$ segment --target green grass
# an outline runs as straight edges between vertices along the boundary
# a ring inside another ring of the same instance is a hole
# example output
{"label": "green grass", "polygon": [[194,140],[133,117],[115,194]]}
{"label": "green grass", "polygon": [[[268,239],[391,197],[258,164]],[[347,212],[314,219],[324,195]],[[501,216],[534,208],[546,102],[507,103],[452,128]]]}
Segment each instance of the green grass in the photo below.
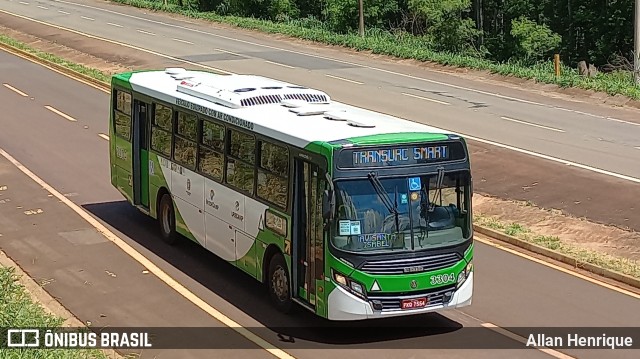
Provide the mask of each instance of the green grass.
{"label": "green grass", "polygon": [[616,271],[636,278],[640,278],[640,265],[637,261],[601,253],[583,248],[576,245],[564,242],[558,236],[547,236],[534,233],[529,229],[522,225],[515,223],[507,223],[491,217],[475,214],[474,216],[475,224],[493,229],[499,231],[517,238],[563,254],[575,259],[580,262],[587,263],[599,266],[603,268]]}
{"label": "green grass", "polygon": [[33,48],[19,41],[2,34],[0,34],[0,42],[27,52],[47,61],[60,65],[79,73],[86,75],[103,82],[109,83],[110,79],[110,76],[96,69],[90,68],[83,65],[71,62],[59,57]]}
{"label": "green grass", "polygon": [[600,73],[592,78],[580,76],[575,69],[561,65],[561,77],[555,77],[553,63],[549,61],[532,66],[523,66],[517,63],[498,63],[472,56],[432,51],[423,38],[404,33],[394,33],[378,29],[368,29],[365,37],[363,38],[354,33],[340,34],[327,30],[319,21],[304,20],[292,20],[285,22],[276,22],[251,18],[219,15],[213,12],[202,12],[181,8],[176,4],[176,0],[170,0],[168,5],[164,5],[162,0],[110,0],[110,1],[135,7],[180,14],[188,17],[202,19],[273,34],[281,34],[322,43],[342,46],[362,51],[370,51],[376,54],[388,55],[404,59],[413,59],[421,61],[438,63],[444,65],[482,70],[487,70],[493,73],[527,79],[531,79],[542,83],[555,84],[561,87],[574,87],[606,93],[610,95],[621,95],[634,99],[640,99],[640,87],[636,86],[631,72],[619,72],[607,74]]}
{"label": "green grass", "polygon": [[[16,328],[20,327],[37,328],[47,328],[60,327],[63,323],[62,319],[46,313],[42,307],[32,301],[27,291],[19,284],[18,279],[12,268],[0,267],[0,328]],[[108,358],[102,351],[95,349],[1,349],[0,354],[0,359],[15,359],[30,358],[53,359]],[[2,341],[6,344],[5,333],[1,333]]]}

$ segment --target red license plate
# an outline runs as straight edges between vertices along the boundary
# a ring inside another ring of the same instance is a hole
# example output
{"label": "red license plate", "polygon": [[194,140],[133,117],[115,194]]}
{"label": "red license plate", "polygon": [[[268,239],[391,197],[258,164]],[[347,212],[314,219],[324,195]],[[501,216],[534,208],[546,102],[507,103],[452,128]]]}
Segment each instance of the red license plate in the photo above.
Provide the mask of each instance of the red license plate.
{"label": "red license plate", "polygon": [[413,309],[425,307],[427,304],[427,298],[416,298],[414,299],[409,299],[403,300],[401,305],[402,309]]}

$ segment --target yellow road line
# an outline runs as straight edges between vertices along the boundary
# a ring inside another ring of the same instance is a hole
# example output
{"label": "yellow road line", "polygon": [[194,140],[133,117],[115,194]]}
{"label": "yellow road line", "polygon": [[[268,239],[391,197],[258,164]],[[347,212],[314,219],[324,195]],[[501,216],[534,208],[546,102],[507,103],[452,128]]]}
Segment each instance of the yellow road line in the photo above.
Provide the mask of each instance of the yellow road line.
{"label": "yellow road line", "polygon": [[3,86],[4,86],[8,89],[24,97],[28,97],[28,94],[27,94],[12,86],[8,84],[4,83]]}
{"label": "yellow road line", "polygon": [[507,252],[529,260],[556,270],[606,288],[632,297],[640,300],[640,294],[618,287],[602,281],[565,268],[518,251],[512,249],[490,240],[479,238],[479,234],[474,234],[475,240],[482,243]]}
{"label": "yellow road line", "polygon": [[207,303],[185,287],[124,241],[84,210],[37,176],[8,153],[4,149],[0,148],[0,154],[8,160],[21,171],[38,184],[75,212],[92,226],[100,233],[161,280],[171,288],[215,319],[223,323],[276,357],[282,359],[296,359],[281,349],[276,348],[271,344],[231,319]]}
{"label": "yellow road line", "polygon": [[48,106],[43,106],[47,109],[72,122],[76,122],[78,121],[74,118],[52,107],[47,105]]}

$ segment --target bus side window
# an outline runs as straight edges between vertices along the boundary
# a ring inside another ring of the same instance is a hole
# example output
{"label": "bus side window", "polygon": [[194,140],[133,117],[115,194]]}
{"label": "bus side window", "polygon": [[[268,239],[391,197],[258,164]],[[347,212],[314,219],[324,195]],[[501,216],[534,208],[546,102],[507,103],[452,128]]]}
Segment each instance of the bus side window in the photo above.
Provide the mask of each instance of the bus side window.
{"label": "bus side window", "polygon": [[129,93],[119,90],[114,90],[114,128],[117,135],[130,142],[131,141],[132,121],[131,113],[132,115],[132,97]]}

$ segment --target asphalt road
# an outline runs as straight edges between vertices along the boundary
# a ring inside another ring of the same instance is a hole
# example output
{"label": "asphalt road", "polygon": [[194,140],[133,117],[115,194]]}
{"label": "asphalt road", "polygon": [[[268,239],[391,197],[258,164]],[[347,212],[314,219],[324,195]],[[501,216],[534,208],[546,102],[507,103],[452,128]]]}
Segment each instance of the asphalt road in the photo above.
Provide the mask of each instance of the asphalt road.
{"label": "asphalt road", "polygon": [[62,1],[42,0],[0,0],[0,9],[29,18],[194,62],[236,73],[255,73],[322,89],[335,98],[471,136],[633,177],[640,183],[640,127],[638,112],[566,101],[508,87],[500,87],[401,64],[393,64],[375,60],[368,56],[353,56],[334,50],[307,48],[293,42],[278,41],[236,30],[204,26],[196,21],[188,23],[142,10],[91,0]]}
{"label": "asphalt road", "polygon": [[[640,231],[640,208],[637,203],[640,192],[636,177],[624,177],[568,161],[584,159],[583,163],[633,176],[640,170],[638,111],[575,102],[521,89],[475,81],[418,67],[378,60],[369,56],[321,47],[305,47],[296,42],[278,41],[261,34],[230,30],[193,20],[188,22],[148,11],[87,0],[81,6],[65,1],[34,1],[0,0],[0,24],[113,62],[140,69],[179,66],[194,68],[209,66],[229,71],[261,74],[320,88],[329,92],[335,99],[472,135],[470,142],[476,192],[506,199],[527,201],[541,207],[559,209],[572,216]],[[553,156],[542,159],[527,149]],[[110,38],[103,41],[90,33]],[[506,147],[493,141],[518,147]],[[60,27],[76,28],[86,33]],[[537,126],[511,120],[531,122]],[[23,15],[12,15],[1,9]]]}
{"label": "asphalt road", "polygon": [[[535,327],[631,327],[640,322],[638,297],[608,288],[482,243],[477,243],[475,263],[476,279],[473,306],[462,310],[411,318],[405,321],[367,322],[350,327],[346,336],[343,323],[323,328],[327,323],[301,310],[296,316],[282,316],[271,308],[261,287],[244,274],[192,244],[184,244],[176,248],[163,245],[156,233],[154,223],[127,205],[109,183],[107,141],[99,135],[107,132],[108,95],[102,92],[4,52],[0,52],[0,108],[4,109],[0,122],[0,146],[33,172],[86,211],[193,294],[225,315],[297,358],[325,357],[328,351],[310,349],[331,349],[330,356],[356,358],[476,357],[481,358],[544,357],[549,355],[537,350],[426,350],[430,343],[450,343],[450,348],[462,348],[472,342],[476,347],[513,345],[513,340],[488,330],[474,332],[467,328],[495,325],[525,335]],[[90,321],[94,327],[111,326],[222,326],[219,322],[160,281],[119,249],[99,236],[70,210],[0,157],[0,184],[7,187],[0,196],[0,247],[84,322]],[[221,346],[247,349],[230,352],[213,351],[211,357],[266,357],[267,353],[230,331]],[[636,357],[637,353],[626,351],[596,351],[566,349],[561,352],[580,358]],[[202,357],[201,351],[163,353],[162,357]],[[294,342],[280,342],[277,333],[294,336]],[[143,357],[153,357],[157,352],[144,350]]]}

